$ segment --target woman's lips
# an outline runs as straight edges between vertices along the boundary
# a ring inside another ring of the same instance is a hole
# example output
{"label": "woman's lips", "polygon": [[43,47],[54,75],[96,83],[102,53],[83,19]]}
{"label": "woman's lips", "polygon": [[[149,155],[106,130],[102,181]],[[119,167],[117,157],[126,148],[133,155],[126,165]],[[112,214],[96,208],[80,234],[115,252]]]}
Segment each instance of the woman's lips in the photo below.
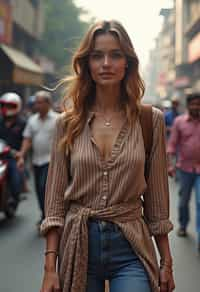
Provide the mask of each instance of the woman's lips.
{"label": "woman's lips", "polygon": [[102,77],[110,77],[114,76],[114,74],[110,72],[105,72],[98,74]]}

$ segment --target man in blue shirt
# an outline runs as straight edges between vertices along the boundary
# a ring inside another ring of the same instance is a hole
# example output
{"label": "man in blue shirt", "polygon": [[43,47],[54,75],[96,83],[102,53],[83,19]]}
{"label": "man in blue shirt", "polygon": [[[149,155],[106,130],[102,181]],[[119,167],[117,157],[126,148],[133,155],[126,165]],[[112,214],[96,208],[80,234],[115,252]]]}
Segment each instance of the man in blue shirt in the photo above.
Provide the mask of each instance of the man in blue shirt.
{"label": "man in blue shirt", "polygon": [[165,112],[164,115],[166,127],[166,134],[168,140],[170,135],[171,129],[171,128],[175,119],[179,114],[178,108],[179,106],[179,100],[177,96],[173,96],[171,100],[172,104],[171,109]]}

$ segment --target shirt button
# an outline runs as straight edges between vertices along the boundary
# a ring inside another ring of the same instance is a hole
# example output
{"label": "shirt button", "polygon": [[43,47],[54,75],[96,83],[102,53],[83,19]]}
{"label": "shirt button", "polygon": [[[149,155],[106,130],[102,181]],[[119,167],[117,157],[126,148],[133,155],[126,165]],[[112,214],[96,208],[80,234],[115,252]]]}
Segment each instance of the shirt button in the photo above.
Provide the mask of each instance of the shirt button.
{"label": "shirt button", "polygon": [[108,198],[105,196],[103,196],[102,199],[105,200]]}
{"label": "shirt button", "polygon": [[106,171],[104,171],[103,175],[106,176],[108,175],[108,172]]}

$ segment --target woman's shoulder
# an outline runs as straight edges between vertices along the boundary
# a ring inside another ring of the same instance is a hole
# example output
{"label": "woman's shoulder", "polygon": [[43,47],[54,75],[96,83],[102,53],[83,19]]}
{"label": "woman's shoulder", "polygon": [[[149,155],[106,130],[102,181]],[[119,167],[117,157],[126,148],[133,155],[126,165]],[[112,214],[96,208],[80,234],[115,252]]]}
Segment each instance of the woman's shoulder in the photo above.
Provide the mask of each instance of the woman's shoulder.
{"label": "woman's shoulder", "polygon": [[163,112],[159,109],[153,106],[152,108],[152,112],[153,126],[156,127],[156,125],[157,125],[164,122],[164,117]]}
{"label": "woman's shoulder", "polygon": [[163,112],[158,108],[154,106],[152,106],[153,117],[163,118]]}
{"label": "woman's shoulder", "polygon": [[66,112],[62,112],[61,114],[60,112],[56,118],[56,128],[57,130],[62,129],[65,127],[66,123],[66,118],[67,120],[66,116],[67,116]]}
{"label": "woman's shoulder", "polygon": [[66,112],[62,112],[58,114],[57,118],[57,122],[60,123],[64,121],[66,118],[66,114],[67,116]]}

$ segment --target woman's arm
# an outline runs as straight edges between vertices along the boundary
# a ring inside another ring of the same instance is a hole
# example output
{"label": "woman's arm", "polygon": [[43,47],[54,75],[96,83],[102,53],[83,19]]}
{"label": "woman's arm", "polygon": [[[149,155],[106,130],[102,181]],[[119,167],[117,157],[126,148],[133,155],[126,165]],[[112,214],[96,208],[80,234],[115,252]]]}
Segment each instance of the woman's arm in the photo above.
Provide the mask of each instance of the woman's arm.
{"label": "woman's arm", "polygon": [[173,270],[172,265],[173,267],[172,257],[170,251],[169,243],[167,234],[162,234],[164,235],[159,235],[155,236],[155,238],[156,244],[160,254],[160,275],[159,279],[160,283],[160,292],[166,292],[164,291],[171,292],[175,289],[175,285],[173,275]]}
{"label": "woman's arm", "polygon": [[60,233],[59,228],[55,227],[55,228],[50,229],[46,236],[46,248],[45,255],[44,270],[47,272],[56,272],[57,257],[58,253],[58,249],[60,238]]}
{"label": "woman's arm", "polygon": [[46,245],[45,258],[44,273],[42,285],[40,292],[55,291],[61,291],[60,288],[60,284],[59,277],[58,275],[56,265],[57,267],[57,258],[60,235],[59,228],[55,227],[56,228],[51,228],[46,235]]}
{"label": "woman's arm", "polygon": [[45,199],[45,218],[40,228],[41,234],[45,236],[46,240],[46,248],[44,252],[45,256],[44,265],[44,275],[42,285],[41,292],[54,291],[60,291],[60,285],[59,276],[57,272],[57,262],[59,245],[60,239],[64,224],[67,206],[64,198],[64,194],[66,190],[68,183],[68,160],[69,158],[66,154],[65,149],[60,149],[59,144],[65,133],[65,129],[62,123],[62,116],[57,120],[56,128],[54,134],[50,161],[46,186]]}
{"label": "woman's arm", "polygon": [[162,234],[164,235],[158,235],[154,236],[155,240],[160,256],[161,259],[160,264],[161,266],[165,265],[172,268],[172,263],[173,265],[172,258],[169,245],[168,235],[166,234]]}
{"label": "woman's arm", "polygon": [[174,282],[172,270],[172,257],[170,251],[169,243],[167,234],[172,230],[173,226],[169,219],[169,192],[167,170],[167,163],[165,143],[165,126],[162,113],[159,111],[154,109],[153,116],[153,145],[150,158],[150,166],[149,175],[147,183],[147,189],[144,195],[144,214],[145,220],[147,224],[151,235],[154,236],[158,250],[160,254],[160,292],[171,292],[174,288]]}
{"label": "woman's arm", "polygon": [[59,144],[65,133],[65,129],[62,123],[62,116],[60,116],[57,121],[54,133],[53,139],[53,143],[51,149],[51,154],[50,161],[48,169],[48,173],[46,186],[45,197],[45,218],[41,225],[40,230],[42,235],[46,236],[51,229],[56,227],[62,229],[64,225],[65,218],[67,205],[64,199],[64,194],[68,185],[68,176],[69,158],[66,154],[65,149],[60,149]]}
{"label": "woman's arm", "polygon": [[153,109],[153,142],[149,165],[149,173],[147,183],[147,188],[144,195],[144,214],[145,220],[148,226],[151,235],[155,236],[167,234],[172,230],[173,226],[169,219],[169,188],[168,184],[167,163],[166,153],[165,138],[165,126],[163,118],[163,114],[157,109]]}

